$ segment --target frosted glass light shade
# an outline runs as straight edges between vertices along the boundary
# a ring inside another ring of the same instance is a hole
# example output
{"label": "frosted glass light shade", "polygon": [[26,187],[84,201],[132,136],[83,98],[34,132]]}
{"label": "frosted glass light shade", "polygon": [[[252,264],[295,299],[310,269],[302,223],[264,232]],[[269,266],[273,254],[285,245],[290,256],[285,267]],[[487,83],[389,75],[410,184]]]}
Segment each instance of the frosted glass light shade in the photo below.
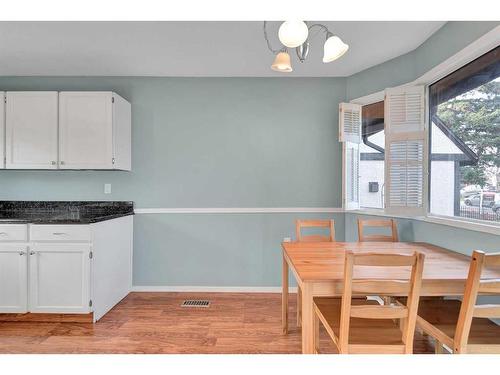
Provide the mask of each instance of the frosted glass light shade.
{"label": "frosted glass light shade", "polygon": [[346,53],[349,48],[349,46],[342,41],[338,36],[330,36],[326,41],[324,45],[324,51],[323,62],[328,63],[333,61],[339,58]]}
{"label": "frosted glass light shade", "polygon": [[280,27],[278,32],[278,36],[281,43],[287,47],[292,48],[297,47],[305,42],[308,36],[308,28],[304,21],[285,21]]}
{"label": "frosted glass light shade", "polygon": [[271,67],[272,70],[280,72],[292,72],[293,70],[291,64],[290,55],[286,52],[281,52],[277,54],[275,59]]}

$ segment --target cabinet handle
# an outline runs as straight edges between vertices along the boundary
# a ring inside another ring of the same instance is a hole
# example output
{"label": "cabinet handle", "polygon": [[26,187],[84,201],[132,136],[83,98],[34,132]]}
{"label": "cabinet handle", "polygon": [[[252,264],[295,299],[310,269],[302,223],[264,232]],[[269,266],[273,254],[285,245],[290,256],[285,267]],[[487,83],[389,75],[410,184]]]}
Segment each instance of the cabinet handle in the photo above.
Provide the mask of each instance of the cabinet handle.
{"label": "cabinet handle", "polygon": [[19,255],[22,256],[26,255],[26,252],[22,251],[21,252],[20,250]]}
{"label": "cabinet handle", "polygon": [[66,163],[64,161],[60,161],[60,164],[63,165]]}
{"label": "cabinet handle", "polygon": [[35,255],[35,252],[34,251],[30,251],[29,255]]}
{"label": "cabinet handle", "polygon": [[7,236],[7,233],[5,232],[0,232],[0,236]]}
{"label": "cabinet handle", "polygon": [[56,165],[56,161],[51,161],[51,165]]}
{"label": "cabinet handle", "polygon": [[56,236],[62,235],[66,235],[66,233],[62,232],[53,232],[53,235],[58,235]]}

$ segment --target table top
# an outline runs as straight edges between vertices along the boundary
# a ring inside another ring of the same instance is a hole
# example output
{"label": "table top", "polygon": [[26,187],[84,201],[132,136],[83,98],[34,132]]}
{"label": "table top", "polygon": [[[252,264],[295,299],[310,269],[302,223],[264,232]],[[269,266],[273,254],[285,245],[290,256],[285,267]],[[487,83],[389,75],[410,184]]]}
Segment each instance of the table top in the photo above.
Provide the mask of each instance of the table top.
{"label": "table top", "polygon": [[[306,282],[343,281],[345,251],[350,250],[354,252],[372,252],[396,254],[411,254],[417,250],[425,255],[423,281],[438,280],[448,281],[455,280],[466,280],[471,257],[436,246],[425,243],[381,242],[319,242],[315,243],[283,242],[282,247],[289,264],[301,280]],[[354,266],[353,279],[378,278],[408,280],[410,273],[410,267],[374,267]],[[484,269],[482,275],[483,279],[500,279],[500,269]]]}

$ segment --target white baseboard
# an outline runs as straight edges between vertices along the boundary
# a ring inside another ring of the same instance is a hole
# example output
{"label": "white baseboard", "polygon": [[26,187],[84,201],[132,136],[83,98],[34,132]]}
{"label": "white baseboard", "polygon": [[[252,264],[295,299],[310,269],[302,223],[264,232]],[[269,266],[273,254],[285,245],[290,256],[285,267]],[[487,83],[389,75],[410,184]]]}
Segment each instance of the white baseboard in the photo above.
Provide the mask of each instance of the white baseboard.
{"label": "white baseboard", "polygon": [[[132,292],[201,292],[224,293],[282,293],[282,287],[236,287],[214,286],[132,286]],[[289,293],[296,293],[298,287],[289,287]]]}

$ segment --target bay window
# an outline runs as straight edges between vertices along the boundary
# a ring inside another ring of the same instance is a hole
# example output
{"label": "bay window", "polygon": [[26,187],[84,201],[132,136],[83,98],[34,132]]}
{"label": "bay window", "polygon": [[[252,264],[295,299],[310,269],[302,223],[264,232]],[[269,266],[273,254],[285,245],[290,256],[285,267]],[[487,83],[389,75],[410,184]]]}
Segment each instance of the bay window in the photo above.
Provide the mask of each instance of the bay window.
{"label": "bay window", "polygon": [[430,213],[436,215],[500,222],[500,46],[489,52],[431,85],[429,89],[430,159],[429,171],[430,175]]}

